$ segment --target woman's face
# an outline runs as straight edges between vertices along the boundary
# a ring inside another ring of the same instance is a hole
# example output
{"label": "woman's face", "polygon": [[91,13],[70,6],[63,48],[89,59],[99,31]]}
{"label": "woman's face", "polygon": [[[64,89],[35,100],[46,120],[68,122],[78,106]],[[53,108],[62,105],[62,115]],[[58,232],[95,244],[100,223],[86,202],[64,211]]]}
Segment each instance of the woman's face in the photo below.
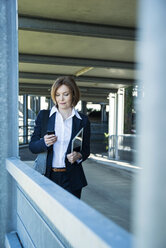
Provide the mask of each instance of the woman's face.
{"label": "woman's face", "polygon": [[72,94],[68,86],[67,86],[63,84],[63,85],[60,86],[57,90],[55,95],[55,99],[58,106],[58,109],[62,109],[64,110],[68,109],[72,107]]}

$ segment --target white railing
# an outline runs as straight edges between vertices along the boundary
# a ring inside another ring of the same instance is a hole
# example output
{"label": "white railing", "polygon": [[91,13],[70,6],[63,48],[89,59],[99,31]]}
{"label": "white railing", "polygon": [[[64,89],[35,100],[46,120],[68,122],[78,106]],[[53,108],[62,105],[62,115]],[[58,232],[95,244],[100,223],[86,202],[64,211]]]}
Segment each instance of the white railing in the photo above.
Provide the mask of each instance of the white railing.
{"label": "white railing", "polygon": [[118,160],[119,159],[123,160],[132,161],[133,162],[136,155],[137,150],[136,145],[138,141],[136,140],[139,138],[138,135],[132,134],[125,134],[121,135],[110,135],[109,138],[109,148],[108,153],[110,158],[114,158]]}
{"label": "white railing", "polygon": [[32,247],[43,248],[47,247],[51,248],[60,247],[91,248],[106,248],[110,247],[123,248],[128,248],[132,246],[132,236],[120,227],[106,218],[95,210],[87,205],[82,201],[76,198],[66,191],[45,177],[41,175],[17,158],[7,159],[7,169],[16,182],[17,184],[17,229],[16,231],[24,247]]}

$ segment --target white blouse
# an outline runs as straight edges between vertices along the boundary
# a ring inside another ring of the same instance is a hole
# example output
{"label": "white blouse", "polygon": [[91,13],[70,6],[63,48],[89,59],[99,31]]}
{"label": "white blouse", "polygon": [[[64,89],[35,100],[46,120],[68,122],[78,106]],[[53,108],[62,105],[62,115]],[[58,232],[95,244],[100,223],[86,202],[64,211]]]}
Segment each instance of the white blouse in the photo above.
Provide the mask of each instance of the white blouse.
{"label": "white blouse", "polygon": [[57,141],[54,143],[53,148],[53,156],[52,167],[55,168],[61,168],[65,167],[65,155],[68,147],[72,132],[72,118],[75,114],[77,118],[82,119],[77,111],[73,108],[71,115],[65,120],[63,120],[62,116],[58,110],[55,106],[53,106],[50,112],[50,116],[56,112],[55,125],[55,134],[57,137]]}

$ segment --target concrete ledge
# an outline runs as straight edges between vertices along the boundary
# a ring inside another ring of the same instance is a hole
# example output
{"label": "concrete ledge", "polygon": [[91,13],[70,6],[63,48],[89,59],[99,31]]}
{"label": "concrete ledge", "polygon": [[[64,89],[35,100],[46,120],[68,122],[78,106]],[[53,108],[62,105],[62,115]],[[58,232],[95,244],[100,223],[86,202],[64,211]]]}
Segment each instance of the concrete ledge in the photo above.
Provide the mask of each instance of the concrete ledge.
{"label": "concrete ledge", "polygon": [[129,248],[131,247],[132,236],[120,227],[106,218],[95,210],[90,207],[83,202],[73,196],[66,191],[32,169],[27,165],[18,159],[16,158],[7,159],[7,170],[17,182],[24,191],[33,201],[39,208],[49,221],[54,225],[56,230],[63,235],[66,240],[67,240],[71,247],[82,248],[89,248],[93,247],[98,248],[118,247]]}
{"label": "concrete ledge", "polygon": [[12,233],[7,233],[5,236],[5,248],[22,248],[22,247],[19,240],[16,232],[10,232]]}
{"label": "concrete ledge", "polygon": [[141,167],[135,165],[128,162],[117,160],[109,159],[108,156],[103,156],[100,154],[91,154],[89,158],[100,164],[104,164],[112,167],[117,168],[128,171],[132,172],[136,173],[134,172],[139,172],[141,169]]}

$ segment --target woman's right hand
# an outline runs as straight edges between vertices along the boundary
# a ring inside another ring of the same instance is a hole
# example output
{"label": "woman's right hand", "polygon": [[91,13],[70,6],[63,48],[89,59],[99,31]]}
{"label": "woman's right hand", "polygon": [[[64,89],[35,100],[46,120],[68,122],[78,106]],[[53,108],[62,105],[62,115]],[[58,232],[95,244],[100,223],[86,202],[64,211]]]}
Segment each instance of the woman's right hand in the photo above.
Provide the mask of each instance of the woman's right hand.
{"label": "woman's right hand", "polygon": [[44,137],[44,140],[47,147],[48,145],[48,147],[54,144],[57,140],[57,136],[55,136],[54,134],[48,135],[47,133]]}

